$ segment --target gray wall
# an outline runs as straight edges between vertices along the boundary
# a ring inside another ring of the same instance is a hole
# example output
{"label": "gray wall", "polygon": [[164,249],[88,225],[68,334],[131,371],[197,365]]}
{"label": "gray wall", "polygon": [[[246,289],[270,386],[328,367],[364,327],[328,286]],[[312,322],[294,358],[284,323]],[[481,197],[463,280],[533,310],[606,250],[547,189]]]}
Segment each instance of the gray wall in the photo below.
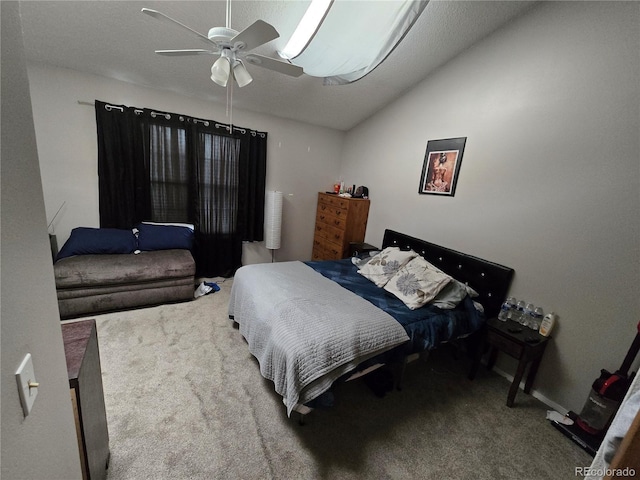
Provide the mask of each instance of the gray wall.
{"label": "gray wall", "polygon": [[[640,4],[633,2],[544,2],[447,64],[399,100],[347,134],[341,174],[369,186],[372,200],[366,241],[379,245],[385,228],[391,228],[512,267],[517,271],[511,293],[557,313],[560,320],[544,359],[534,388],[550,402],[579,412],[594,379],[602,367],[613,371],[620,365],[635,334],[640,312],[638,296],[639,272],[640,82]],[[427,140],[468,137],[454,198],[417,194]],[[515,366],[508,362],[501,365],[507,373],[514,374]]]}
{"label": "gray wall", "polygon": [[[228,123],[225,106],[152,88],[136,86],[130,83],[45,65],[29,64],[28,69],[47,218],[50,223],[60,206],[65,203],[52,225],[61,247],[73,227],[99,227],[96,127],[94,107],[77,103],[97,100],[179,113]],[[344,133],[333,129],[321,128],[272,116],[243,111],[236,108],[233,112],[233,120],[236,125],[268,132],[268,159],[266,185],[268,190],[284,191],[282,247],[275,255],[278,260],[310,258],[313,238],[317,192],[326,190],[335,180],[340,164]],[[245,263],[258,263],[272,260],[262,241],[244,245],[243,256]]]}
{"label": "gray wall", "polygon": [[[65,479],[82,478],[55,290],[32,115],[18,6],[16,2],[2,1],[1,5],[2,85],[1,196],[2,206],[1,229],[1,255],[2,259],[1,282],[1,358],[2,368],[1,391],[1,475],[3,479]],[[26,353],[32,353],[35,377],[41,383],[31,413],[25,418],[22,411],[14,374]]]}

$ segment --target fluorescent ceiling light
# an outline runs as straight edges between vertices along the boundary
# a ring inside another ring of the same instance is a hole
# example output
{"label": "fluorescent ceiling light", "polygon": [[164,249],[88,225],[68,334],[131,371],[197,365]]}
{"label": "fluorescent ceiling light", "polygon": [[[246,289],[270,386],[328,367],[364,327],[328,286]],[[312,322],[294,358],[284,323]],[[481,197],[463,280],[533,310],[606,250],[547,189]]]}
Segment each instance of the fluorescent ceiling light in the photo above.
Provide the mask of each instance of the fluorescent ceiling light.
{"label": "fluorescent ceiling light", "polygon": [[316,32],[331,5],[333,0],[312,0],[312,1],[305,14],[299,23],[289,41],[282,51],[278,52],[283,58],[290,59],[297,57],[308,44]]}
{"label": "fluorescent ceiling light", "polygon": [[312,0],[311,4],[286,47],[279,54],[291,62],[303,68],[306,75],[325,78],[325,84],[347,84],[362,78],[378,66],[388,56],[404,37],[427,5],[428,0],[363,1],[335,0]]}

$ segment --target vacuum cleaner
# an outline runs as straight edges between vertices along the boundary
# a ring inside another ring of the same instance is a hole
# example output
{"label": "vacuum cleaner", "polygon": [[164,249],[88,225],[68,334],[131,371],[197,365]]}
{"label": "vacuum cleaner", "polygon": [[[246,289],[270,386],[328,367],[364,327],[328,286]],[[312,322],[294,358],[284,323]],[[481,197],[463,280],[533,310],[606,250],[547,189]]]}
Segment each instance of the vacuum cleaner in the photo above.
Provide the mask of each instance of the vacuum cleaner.
{"label": "vacuum cleaner", "polygon": [[606,432],[610,424],[633,380],[635,372],[629,375],[629,370],[640,348],[640,321],[637,327],[638,332],[620,368],[614,373],[602,369],[599,377],[593,382],[591,390],[582,410],[576,419],[576,425],[586,432],[591,435],[599,435]]}

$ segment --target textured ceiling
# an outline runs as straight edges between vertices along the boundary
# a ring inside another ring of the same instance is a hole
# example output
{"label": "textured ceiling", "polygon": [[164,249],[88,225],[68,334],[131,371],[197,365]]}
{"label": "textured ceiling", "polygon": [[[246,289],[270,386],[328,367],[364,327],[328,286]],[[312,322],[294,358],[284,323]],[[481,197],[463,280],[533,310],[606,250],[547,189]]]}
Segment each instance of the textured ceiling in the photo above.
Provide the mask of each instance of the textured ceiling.
{"label": "textured ceiling", "polygon": [[[156,9],[206,35],[210,27],[225,25],[226,1],[97,1],[21,1],[21,10],[26,54],[28,60],[95,74],[225,104],[227,92],[209,79],[213,56],[165,57],[154,54],[155,49],[202,48],[201,43],[187,32],[140,13],[142,7]],[[235,88],[233,98],[234,107],[342,130],[350,129],[398,97],[449,60],[525,11],[535,2],[521,1],[432,1],[400,45],[375,71],[353,84],[340,86],[322,86],[322,79],[306,76],[293,78],[254,66],[247,66],[255,81],[242,89]],[[231,27],[240,31],[259,18],[271,24],[281,33],[279,38],[254,51],[277,58],[276,51],[284,46],[310,1],[273,0],[257,1],[236,0],[231,2]],[[375,2],[361,0],[366,15],[366,4]]]}

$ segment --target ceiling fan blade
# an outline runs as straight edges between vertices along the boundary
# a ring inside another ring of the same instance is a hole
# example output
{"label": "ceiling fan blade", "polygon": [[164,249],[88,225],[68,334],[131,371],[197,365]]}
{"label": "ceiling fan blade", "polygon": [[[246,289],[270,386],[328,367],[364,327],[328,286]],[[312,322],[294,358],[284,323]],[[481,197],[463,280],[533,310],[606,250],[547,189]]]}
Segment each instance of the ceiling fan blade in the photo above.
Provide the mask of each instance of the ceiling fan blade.
{"label": "ceiling fan blade", "polygon": [[208,38],[208,37],[196,31],[176,20],[158,11],[151,9],[146,8],[142,8],[141,12],[146,14],[156,19],[173,24],[185,29],[194,34],[203,41],[210,45],[214,43]]}
{"label": "ceiling fan blade", "polygon": [[229,41],[234,47],[234,49],[247,51],[255,48],[279,37],[277,30],[271,25],[261,20],[258,20],[239,33]]}
{"label": "ceiling fan blade", "polygon": [[245,60],[251,64],[259,66],[284,74],[294,77],[300,77],[304,72],[301,67],[282,61],[261,55],[252,53],[245,56]]}
{"label": "ceiling fan blade", "polygon": [[166,56],[181,56],[202,55],[213,55],[217,54],[217,52],[201,49],[184,49],[180,50],[156,50],[155,53]]}

